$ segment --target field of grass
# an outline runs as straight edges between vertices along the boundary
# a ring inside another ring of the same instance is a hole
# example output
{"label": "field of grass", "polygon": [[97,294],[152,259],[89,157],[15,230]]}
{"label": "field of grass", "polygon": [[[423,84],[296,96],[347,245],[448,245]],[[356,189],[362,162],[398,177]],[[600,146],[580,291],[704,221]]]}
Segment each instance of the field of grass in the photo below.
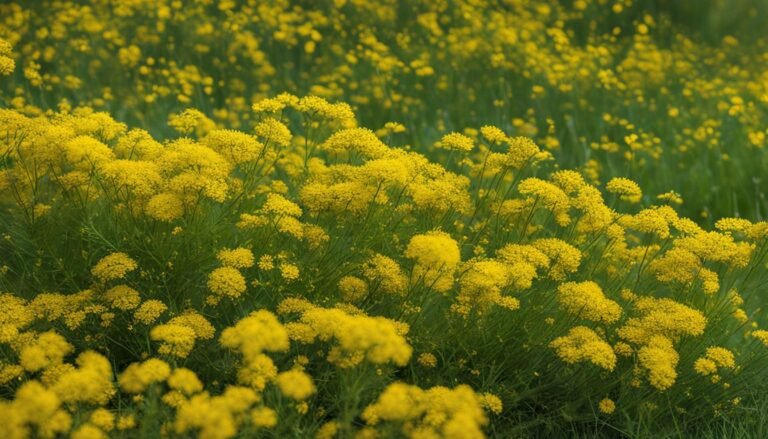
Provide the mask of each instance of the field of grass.
{"label": "field of grass", "polygon": [[380,0],[222,0],[38,1],[0,3],[0,438],[259,437],[341,438],[626,437],[758,438],[768,436],[768,221],[768,46],[766,1],[561,0]]}

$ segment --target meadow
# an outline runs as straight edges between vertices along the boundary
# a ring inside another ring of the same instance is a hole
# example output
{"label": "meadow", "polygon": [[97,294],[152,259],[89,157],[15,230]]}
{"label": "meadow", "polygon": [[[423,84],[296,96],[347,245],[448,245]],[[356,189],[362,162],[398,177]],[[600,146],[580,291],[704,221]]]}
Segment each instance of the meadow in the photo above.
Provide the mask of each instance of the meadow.
{"label": "meadow", "polygon": [[599,437],[765,437],[768,433],[768,315],[765,310],[768,281],[768,68],[768,1],[527,0],[346,0],[34,1],[0,3],[0,436],[9,438],[252,437],[368,438]]}

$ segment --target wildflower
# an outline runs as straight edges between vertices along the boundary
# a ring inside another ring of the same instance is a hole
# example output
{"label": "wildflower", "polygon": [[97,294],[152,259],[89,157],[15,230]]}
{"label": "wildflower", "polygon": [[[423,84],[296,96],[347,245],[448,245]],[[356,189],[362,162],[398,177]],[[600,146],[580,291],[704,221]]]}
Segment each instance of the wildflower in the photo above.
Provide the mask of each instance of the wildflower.
{"label": "wildflower", "polygon": [[135,418],[131,415],[123,415],[118,418],[117,423],[117,429],[123,431],[121,430],[126,430],[134,428],[136,424]]}
{"label": "wildflower", "polygon": [[283,279],[289,282],[293,281],[299,278],[300,272],[299,268],[295,264],[289,263],[280,263],[280,269],[281,275]]}
{"label": "wildflower", "polygon": [[300,337],[296,336],[300,333],[294,332],[292,338],[305,343],[310,343],[317,339],[325,341],[332,339],[337,340],[337,345],[332,348],[328,360],[343,367],[350,367],[360,363],[363,359],[367,359],[373,363],[379,364],[391,362],[401,366],[407,363],[412,353],[412,349],[403,336],[407,331],[407,327],[385,318],[376,318],[363,315],[351,315],[339,309],[327,309],[316,307],[310,307],[303,311],[299,323],[291,324],[291,328],[296,329],[298,324],[306,332]]}
{"label": "wildflower", "polygon": [[620,199],[632,203],[638,203],[642,196],[642,192],[639,186],[633,181],[626,178],[613,178],[606,184],[606,190],[614,194],[619,195]]}
{"label": "wildflower", "polygon": [[499,397],[491,393],[486,392],[481,395],[482,403],[483,407],[487,409],[491,412],[495,414],[500,414],[503,409],[503,403]]}
{"label": "wildflower", "polygon": [[754,330],[756,331],[752,331],[751,336],[757,339],[764,345],[768,348],[768,331],[764,330]]}
{"label": "wildflower", "polygon": [[66,153],[65,156],[68,162],[78,170],[88,172],[114,159],[114,153],[107,145],[92,137],[85,135],[81,135],[70,140],[64,145]]}
{"label": "wildflower", "polygon": [[262,255],[259,259],[258,266],[260,269],[265,271],[272,270],[274,267],[274,260],[273,256],[269,255]]}
{"label": "wildflower", "polygon": [[651,208],[642,210],[633,216],[622,217],[621,223],[626,227],[641,232],[655,235],[662,239],[668,238],[670,234],[669,224],[659,209]]}
{"label": "wildflower", "polygon": [[550,259],[549,272],[549,277],[555,280],[564,280],[569,273],[574,273],[578,268],[580,264],[582,256],[579,250],[564,241],[554,238],[547,238],[534,241],[531,245],[545,255]]}
{"label": "wildflower", "polygon": [[0,38],[0,75],[8,76],[14,71],[15,67],[15,61],[11,57],[12,51],[12,47],[10,43]]}
{"label": "wildflower", "polygon": [[694,363],[694,370],[701,375],[707,376],[717,372],[718,368],[731,369],[736,367],[735,359],[733,354],[730,350],[720,347],[709,347],[706,351],[705,356],[698,358]]}
{"label": "wildflower", "polygon": [[641,297],[634,302],[633,308],[639,315],[628,319],[618,331],[620,337],[631,342],[644,345],[655,337],[660,336],[673,340],[677,340],[684,335],[695,336],[703,334],[707,321],[705,317],[700,311],[690,308],[671,299],[665,298]]}
{"label": "wildflower", "polygon": [[139,265],[125,253],[117,252],[118,253],[113,253],[103,258],[92,268],[91,272],[93,276],[103,283],[113,280],[122,279],[129,273],[135,270]]}
{"label": "wildflower", "polygon": [[252,105],[252,110],[257,113],[277,113],[283,110],[287,106],[287,102],[283,100],[276,98],[266,98],[268,99],[263,99],[257,102]]}
{"label": "wildflower", "polygon": [[564,361],[571,364],[579,362],[588,361],[606,370],[611,371],[615,368],[616,362],[616,356],[611,346],[606,342],[596,333],[592,329],[582,326],[571,328],[566,336],[556,338],[550,343],[550,347],[554,349],[559,357]]}
{"label": "wildflower", "polygon": [[26,371],[33,372],[58,364],[62,363],[64,357],[73,351],[73,346],[67,342],[65,338],[53,331],[49,331],[42,334],[32,343],[23,347],[20,353],[20,364]]}
{"label": "wildflower", "polygon": [[176,316],[169,320],[168,324],[175,325],[185,326],[192,329],[196,338],[204,340],[212,339],[215,333],[215,329],[207,319],[197,312],[191,310],[187,310],[181,314]]}
{"label": "wildflower", "polygon": [[338,284],[338,287],[345,301],[352,302],[363,299],[368,293],[368,286],[364,280],[353,276],[346,276],[341,278]]}
{"label": "wildflower", "polygon": [[524,137],[513,137],[508,140],[509,144],[508,151],[505,157],[505,161],[507,165],[514,169],[520,169],[534,161],[536,156],[540,153],[540,149],[530,138]]}
{"label": "wildflower", "polygon": [[86,351],[77,356],[76,360],[77,368],[72,368],[62,373],[51,388],[59,397],[63,401],[71,404],[81,402],[100,405],[106,405],[114,394],[112,365],[107,358],[93,351]]}
{"label": "wildflower", "polygon": [[175,194],[166,192],[157,194],[151,197],[146,204],[145,211],[148,216],[159,221],[168,222],[172,222],[180,218],[184,215],[185,209],[183,200]]}
{"label": "wildflower", "polygon": [[245,280],[240,271],[232,267],[219,267],[209,274],[207,285],[210,290],[217,295],[223,297],[237,298],[245,292],[247,287]]}
{"label": "wildflower", "polygon": [[474,143],[472,139],[460,133],[451,133],[443,136],[440,141],[436,145],[437,147],[448,150],[453,150],[463,152],[470,152],[474,147]]}
{"label": "wildflower", "polygon": [[597,322],[609,324],[616,322],[619,318],[621,313],[621,308],[618,303],[605,297],[600,287],[595,282],[588,281],[580,283],[574,282],[569,282],[562,284],[558,287],[558,302],[569,312],[581,318]]}
{"label": "wildflower", "polygon": [[650,338],[645,346],[638,351],[638,360],[640,364],[647,372],[649,381],[652,386],[659,390],[665,390],[672,386],[676,380],[677,374],[675,369],[679,360],[679,356],[669,339],[663,336],[654,335]]}
{"label": "wildflower", "polygon": [[176,409],[176,417],[173,425],[176,434],[182,434],[190,430],[199,430],[199,437],[224,438],[234,437],[237,432],[239,424],[245,419],[244,415],[258,399],[258,395],[251,389],[241,387],[229,386],[222,395],[212,397],[206,392],[201,393],[193,396],[187,401],[182,402]]}
{"label": "wildflower", "polygon": [[225,266],[241,269],[252,267],[254,264],[254,254],[248,249],[240,247],[233,249],[222,249],[217,255],[217,259]]}
{"label": "wildflower", "polygon": [[250,418],[253,425],[258,428],[271,428],[277,425],[277,414],[274,410],[267,407],[260,407],[252,410]]}
{"label": "wildflower", "polygon": [[683,203],[683,199],[680,194],[674,191],[670,191],[665,193],[657,195],[657,199],[669,203],[675,204],[679,205]]}
{"label": "wildflower", "polygon": [[436,367],[437,363],[437,358],[431,353],[423,353],[419,355],[417,360],[419,364],[423,366],[423,367],[432,368]]}
{"label": "wildflower", "polygon": [[128,366],[119,377],[118,382],[122,390],[131,393],[142,393],[151,384],[164,381],[170,376],[171,370],[169,365],[163,361],[155,358],[151,358],[142,363],[133,363]]}
{"label": "wildflower", "polygon": [[145,198],[154,194],[157,188],[161,185],[162,181],[158,166],[154,163],[148,161],[128,160],[113,160],[103,165],[100,169],[106,181],[110,182],[119,190],[125,190],[129,193],[139,198]]}
{"label": "wildflower", "polygon": [[125,285],[119,285],[110,289],[104,293],[104,297],[110,304],[114,308],[127,311],[135,309],[141,302],[140,293],[134,289]]}
{"label": "wildflower", "polygon": [[196,109],[191,108],[185,110],[178,114],[171,115],[168,121],[168,125],[170,126],[180,133],[185,134],[191,133],[197,129],[200,129],[204,127],[213,125],[212,121],[206,117],[203,113]]}
{"label": "wildflower", "polygon": [[90,416],[89,421],[93,425],[104,431],[110,431],[114,429],[115,421],[115,417],[113,413],[106,409],[101,408],[93,411]]}
{"label": "wildflower", "polygon": [[453,286],[453,272],[461,260],[458,245],[446,232],[434,231],[420,235],[416,235],[412,237],[405,252],[406,257],[415,260],[416,264],[412,277],[414,280],[418,280],[440,292],[445,292]]}
{"label": "wildflower", "polygon": [[324,424],[318,429],[314,439],[332,439],[336,438],[339,431],[339,423],[335,421],[329,421]]}
{"label": "wildflower", "polygon": [[487,125],[480,128],[480,131],[482,135],[488,142],[500,144],[507,141],[507,136],[500,128],[493,126]]}
{"label": "wildflower", "polygon": [[134,312],[134,319],[143,324],[148,325],[154,322],[161,314],[167,310],[167,306],[162,302],[158,300],[147,300],[141,304],[138,309]]}
{"label": "wildflower", "polygon": [[324,99],[316,96],[306,96],[299,99],[293,105],[299,111],[315,117],[335,122],[344,127],[348,127],[356,125],[355,116],[350,106],[345,103],[330,103]]}
{"label": "wildflower", "polygon": [[267,199],[261,209],[262,212],[279,216],[301,217],[302,213],[302,209],[295,203],[287,199],[282,195],[275,193],[267,193]]}
{"label": "wildflower", "polygon": [[604,414],[610,415],[611,414],[615,411],[616,405],[614,401],[608,398],[604,398],[599,402],[598,407],[599,411]]}
{"label": "wildflower", "polygon": [[282,393],[286,396],[296,400],[304,400],[313,394],[316,390],[311,378],[305,373],[299,370],[290,370],[292,371],[283,372],[277,375],[276,382]]}
{"label": "wildflower", "polygon": [[186,358],[193,349],[195,341],[195,332],[190,328],[186,326],[171,324],[155,326],[150,332],[150,338],[155,341],[163,341],[158,351],[161,354],[175,356],[181,358]]}
{"label": "wildflower", "polygon": [[395,294],[397,295],[404,294],[407,287],[407,278],[403,273],[397,262],[390,258],[380,254],[376,254],[365,263],[362,268],[363,274],[371,283],[372,287],[371,290],[379,290],[387,294]]}
{"label": "wildflower", "polygon": [[[512,279],[509,269],[503,264],[494,260],[474,260],[467,263],[459,282],[460,289],[457,299],[460,305],[459,310],[466,310],[472,306],[480,311],[487,309],[490,305],[499,303],[502,299],[501,292],[510,284]],[[531,273],[522,274],[523,277],[531,278],[535,277],[535,268],[530,265],[526,265],[530,268]],[[521,264],[515,267],[518,271],[525,266]],[[517,277],[522,275],[518,272]]]}
{"label": "wildflower", "polygon": [[553,184],[537,178],[527,178],[518,184],[518,189],[520,193],[534,199],[536,204],[552,211],[557,223],[564,226],[570,224],[570,218],[568,212],[570,206],[570,202],[568,196],[560,188]]}
{"label": "wildflower", "polygon": [[274,315],[264,309],[253,313],[237,322],[234,326],[227,328],[221,333],[220,340],[221,345],[230,349],[237,350],[242,354],[244,363],[238,374],[238,381],[263,390],[268,380],[274,379],[277,374],[277,370],[271,359],[262,353],[266,351],[286,351],[290,345],[287,331],[278,321]]}
{"label": "wildflower", "polygon": [[[52,436],[69,431],[72,421],[71,417],[65,410],[61,409],[61,401],[54,392],[47,389],[37,381],[31,380],[21,385],[15,392],[15,396],[10,408],[6,413],[14,415],[4,419],[9,423],[6,428],[14,424],[18,425],[19,430],[26,431],[23,425],[36,426],[38,431],[47,432]],[[21,433],[18,437],[24,437]]]}
{"label": "wildflower", "polygon": [[338,131],[331,135],[321,146],[322,149],[338,153],[347,153],[354,152],[366,158],[376,158],[385,156],[388,150],[388,148],[376,135],[373,131],[363,128],[351,128]]}
{"label": "wildflower", "polygon": [[265,118],[255,126],[254,131],[258,137],[262,138],[266,144],[273,143],[282,147],[288,147],[290,144],[292,139],[292,135],[288,127],[276,119],[272,118]]}
{"label": "wildflower", "polygon": [[183,368],[175,368],[167,379],[167,382],[170,388],[180,391],[187,395],[191,395],[198,392],[202,391],[203,386],[195,373],[189,369]]}
{"label": "wildflower", "polygon": [[260,156],[265,146],[253,136],[234,130],[220,130],[216,129],[209,132],[206,137],[202,139],[202,143],[219,153],[229,161],[236,164],[240,164],[257,160]]}
{"label": "wildflower", "polygon": [[488,421],[482,409],[482,397],[465,385],[460,385],[452,389],[437,386],[427,390],[401,383],[392,383],[384,390],[375,402],[364,409],[362,417],[368,425],[397,421],[402,422],[415,421],[418,429],[437,437],[459,437],[476,438],[483,437],[482,428]]}

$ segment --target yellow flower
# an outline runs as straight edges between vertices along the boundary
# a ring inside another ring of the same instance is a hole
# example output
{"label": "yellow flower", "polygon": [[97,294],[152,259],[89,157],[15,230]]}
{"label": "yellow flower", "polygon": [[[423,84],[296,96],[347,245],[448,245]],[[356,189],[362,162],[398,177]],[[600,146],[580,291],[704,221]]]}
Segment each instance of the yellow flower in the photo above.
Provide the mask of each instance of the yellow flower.
{"label": "yellow flower", "polygon": [[299,268],[295,264],[282,262],[280,266],[281,277],[285,280],[289,282],[293,281],[299,278],[300,272]]}
{"label": "yellow flower", "polygon": [[185,210],[183,200],[175,194],[166,192],[157,194],[150,198],[146,204],[145,211],[148,216],[159,221],[167,222],[171,222],[182,217]]}
{"label": "yellow flower", "polygon": [[176,390],[180,391],[187,395],[191,395],[203,390],[203,385],[194,372],[185,368],[175,368],[167,379],[167,382],[170,388]]}
{"label": "yellow flower", "polygon": [[648,341],[638,352],[638,359],[640,366],[647,371],[649,381],[652,386],[659,390],[665,390],[673,385],[677,377],[677,373],[675,369],[679,360],[679,356],[669,339],[663,336],[652,336]]}
{"label": "yellow flower", "polygon": [[488,142],[495,143],[499,144],[507,141],[508,137],[502,130],[495,126],[486,125],[481,127],[480,131],[482,135]]}
{"label": "yellow flower", "polygon": [[174,324],[166,324],[153,327],[149,334],[152,341],[163,341],[158,350],[160,354],[173,356],[181,358],[186,358],[193,349],[195,341],[195,333],[190,327]]}
{"label": "yellow flower", "polygon": [[481,402],[484,408],[495,414],[500,414],[503,409],[503,403],[499,397],[491,393],[483,393],[481,396],[482,401]]}
{"label": "yellow flower", "polygon": [[222,249],[217,255],[217,259],[225,266],[232,267],[238,269],[249,268],[254,265],[254,256],[250,249],[239,247],[234,249]]}
{"label": "yellow flower", "polygon": [[336,438],[339,431],[339,423],[335,421],[329,421],[324,424],[318,429],[314,439],[332,439]]}
{"label": "yellow flower", "polygon": [[568,312],[581,318],[600,323],[610,324],[616,322],[619,318],[621,314],[621,308],[618,303],[605,297],[602,290],[599,285],[591,281],[584,282],[567,282],[559,286],[557,295],[558,301]]}
{"label": "yellow flower", "polygon": [[338,287],[345,301],[354,302],[363,299],[368,293],[368,286],[364,280],[353,276],[345,276],[339,280]]}
{"label": "yellow flower", "polygon": [[694,370],[701,375],[707,376],[716,373],[719,368],[728,369],[732,369],[736,367],[736,364],[734,354],[728,349],[720,347],[708,347],[704,356],[697,359],[694,363]]}
{"label": "yellow flower", "polygon": [[71,368],[60,375],[52,387],[61,400],[70,404],[81,402],[102,405],[106,405],[115,393],[113,386],[113,373],[112,366],[107,358],[93,351],[85,351],[78,356],[76,360],[77,368]]}
{"label": "yellow flower", "polygon": [[234,130],[229,130],[217,129],[209,132],[206,137],[202,139],[202,143],[219,153],[229,161],[236,164],[240,164],[257,160],[264,149],[264,145],[253,136]]}
{"label": "yellow flower", "polygon": [[550,343],[550,347],[554,349],[559,357],[564,361],[571,364],[579,362],[588,361],[611,372],[615,367],[617,359],[612,347],[595,332],[591,329],[583,326],[579,326],[571,328],[566,336],[556,338]]}
{"label": "yellow flower", "polygon": [[138,321],[146,325],[153,323],[161,314],[167,310],[167,306],[162,302],[158,300],[146,300],[134,313],[134,318]]}
{"label": "yellow flower", "polygon": [[365,263],[362,268],[363,274],[371,284],[371,291],[381,291],[386,294],[395,294],[400,295],[405,293],[407,286],[407,278],[400,267],[397,262],[390,258],[380,254],[376,254]]}
{"label": "yellow flower", "polygon": [[219,267],[209,274],[207,285],[210,290],[216,295],[225,297],[236,298],[240,296],[245,292],[247,288],[245,280],[240,271],[232,267]]}
{"label": "yellow flower", "polygon": [[139,265],[125,253],[117,252],[118,253],[113,253],[103,258],[92,268],[91,272],[93,276],[103,283],[113,280],[122,279],[129,273],[135,270]]}
{"label": "yellow flower", "polygon": [[21,366],[26,370],[30,372],[34,372],[62,362],[64,357],[73,351],[73,346],[67,342],[65,338],[53,331],[49,331],[42,334],[32,343],[22,348],[19,356]]}
{"label": "yellow flower", "polygon": [[133,363],[128,366],[119,377],[118,382],[123,391],[131,393],[143,393],[149,385],[164,381],[168,378],[171,372],[170,366],[162,360],[151,358],[142,363]]}
{"label": "yellow flower", "polygon": [[110,431],[114,429],[115,421],[115,415],[107,409],[100,408],[93,411],[90,416],[89,421],[90,423],[104,431]]}
{"label": "yellow flower", "polygon": [[604,414],[611,414],[615,411],[616,405],[614,401],[608,398],[604,398],[599,402],[598,407],[599,411]]}
{"label": "yellow flower", "polygon": [[283,147],[287,147],[291,144],[292,134],[286,125],[276,119],[272,118],[266,118],[257,124],[254,129],[255,134],[263,139],[266,144],[273,143]]}
{"label": "yellow flower", "polygon": [[419,355],[417,360],[419,364],[425,367],[429,368],[433,368],[437,366],[437,359],[434,354],[430,353],[423,353]]}
{"label": "yellow flower", "polygon": [[131,310],[136,308],[140,304],[141,300],[140,293],[134,289],[125,285],[118,285],[105,292],[104,297],[110,304],[114,308],[122,310]]}
{"label": "yellow flower", "polygon": [[447,233],[439,231],[434,231],[424,234],[416,235],[411,238],[404,255],[416,262],[412,277],[413,282],[421,282],[439,292],[447,292],[453,285],[453,273],[460,261],[460,253],[458,245]]}
{"label": "yellow flower", "polygon": [[439,142],[437,142],[436,147],[448,150],[452,150],[464,152],[470,152],[474,147],[474,143],[472,139],[460,133],[451,133],[443,136]]}
{"label": "yellow flower", "polygon": [[376,402],[365,408],[362,415],[363,420],[370,425],[376,425],[385,422],[401,422],[403,435],[414,428],[432,437],[483,438],[482,428],[488,421],[483,409],[483,396],[477,394],[466,385],[459,385],[452,389],[438,386],[426,390],[402,383],[392,383],[379,396]]}
{"label": "yellow flower", "polygon": [[260,407],[252,410],[250,418],[253,425],[258,428],[271,428],[277,425],[278,418],[277,414],[274,410],[267,407]]}
{"label": "yellow flower", "polygon": [[611,179],[606,185],[606,190],[611,193],[619,195],[620,199],[632,203],[639,203],[642,197],[642,191],[637,183],[629,179],[620,177]]}
{"label": "yellow flower", "polygon": [[297,400],[304,400],[313,394],[316,390],[311,377],[302,371],[298,370],[290,370],[292,371],[283,372],[277,375],[276,382],[282,393],[288,397]]}

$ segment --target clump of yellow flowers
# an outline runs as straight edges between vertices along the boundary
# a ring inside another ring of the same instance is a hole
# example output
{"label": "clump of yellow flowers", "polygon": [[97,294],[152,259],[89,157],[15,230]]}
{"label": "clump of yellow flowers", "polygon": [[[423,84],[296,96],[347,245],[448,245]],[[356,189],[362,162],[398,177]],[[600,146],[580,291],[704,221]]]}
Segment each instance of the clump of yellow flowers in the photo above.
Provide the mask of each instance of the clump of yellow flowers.
{"label": "clump of yellow flowers", "polygon": [[[764,273],[768,224],[737,218],[720,219],[715,230],[705,230],[667,205],[644,205],[637,182],[614,178],[603,192],[575,170],[548,171],[547,158],[533,140],[509,137],[498,127],[484,126],[473,135],[448,134],[440,143],[451,159],[442,164],[386,141],[392,132],[361,129],[347,107],[317,98],[286,95],[254,103],[258,128],[250,132],[212,128],[161,141],[87,108],[31,117],[16,110],[0,109],[0,132],[6,159],[0,178],[0,201],[8,228],[3,240],[3,293],[0,297],[1,384],[6,396],[0,407],[0,418],[10,437],[53,436],[99,437],[131,431],[227,438],[239,435],[316,433],[321,437],[483,437],[491,428],[502,432],[532,404],[573,405],[600,416],[681,411],[692,417],[724,413],[764,375],[768,340],[747,297],[754,293],[751,275]],[[616,195],[628,203],[610,207],[603,199]]]}

